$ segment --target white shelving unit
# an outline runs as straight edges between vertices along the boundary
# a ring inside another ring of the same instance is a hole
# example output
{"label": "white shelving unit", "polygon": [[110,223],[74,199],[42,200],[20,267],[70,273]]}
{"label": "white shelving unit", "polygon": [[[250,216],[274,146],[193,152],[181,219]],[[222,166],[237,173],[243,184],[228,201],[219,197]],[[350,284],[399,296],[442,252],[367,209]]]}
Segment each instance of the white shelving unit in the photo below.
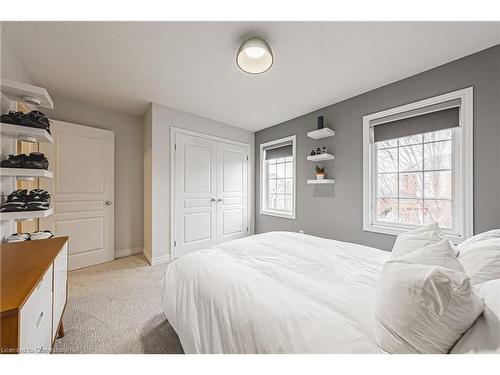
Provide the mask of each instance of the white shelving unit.
{"label": "white shelving unit", "polygon": [[1,92],[11,100],[18,102],[22,102],[31,106],[35,105],[40,107],[54,109],[54,104],[48,92],[45,88],[35,86],[15,81],[2,79],[0,87]]}
{"label": "white shelving unit", "polygon": [[0,123],[0,132],[4,137],[13,138],[22,141],[34,143],[36,142],[47,143],[53,143],[53,138],[46,130],[24,126],[4,123]]}
{"label": "white shelving unit", "polygon": [[322,154],[307,156],[307,160],[310,161],[321,161],[334,160],[335,158],[335,156],[331,154],[327,153],[320,153]]}
{"label": "white shelving unit", "polygon": [[324,127],[324,128],[311,131],[307,133],[307,136],[316,140],[333,136],[335,135],[335,131],[327,127]]}
{"label": "white shelving unit", "polygon": [[0,220],[6,220],[23,221],[30,220],[38,218],[43,218],[49,216],[53,213],[53,208],[50,208],[46,210],[36,211],[31,211],[9,212],[0,212]]}
{"label": "white shelving unit", "polygon": [[335,180],[333,179],[310,179],[312,180],[307,180],[307,184],[334,184],[335,182]]}
{"label": "white shelving unit", "polygon": [[25,180],[35,178],[53,178],[53,173],[50,171],[38,169],[13,168],[0,168],[0,176],[5,177],[14,177],[18,180]]}
{"label": "white shelving unit", "polygon": [[[52,100],[49,94],[45,88],[14,81],[6,80],[2,80],[0,87],[0,91],[9,99],[15,102],[21,102],[25,104],[30,108],[36,108],[40,107],[53,109],[54,105]],[[38,142],[43,143],[53,143],[53,137],[46,130],[24,126],[4,123],[0,123],[0,133],[2,137],[9,138],[21,141],[34,143]],[[36,178],[53,178],[52,172],[44,170],[40,170],[16,168],[0,168],[0,176],[4,185],[9,187],[1,190],[3,194],[7,194],[10,188],[15,189],[16,184],[14,179],[21,180],[30,180]],[[53,207],[47,210],[37,211],[0,212],[0,221],[24,221],[47,217],[53,213]]]}

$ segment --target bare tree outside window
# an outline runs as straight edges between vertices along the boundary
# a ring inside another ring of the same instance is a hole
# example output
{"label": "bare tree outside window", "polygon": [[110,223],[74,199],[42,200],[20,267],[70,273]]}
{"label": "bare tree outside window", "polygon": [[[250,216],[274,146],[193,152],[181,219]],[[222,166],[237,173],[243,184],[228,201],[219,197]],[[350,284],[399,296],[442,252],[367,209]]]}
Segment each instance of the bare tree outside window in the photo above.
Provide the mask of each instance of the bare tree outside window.
{"label": "bare tree outside window", "polygon": [[287,157],[285,158],[273,159],[266,161],[268,174],[267,175],[268,188],[267,190],[268,194],[267,199],[268,199],[267,206],[268,209],[290,212],[292,211],[293,188],[293,157]]}
{"label": "bare tree outside window", "polygon": [[444,130],[384,141],[376,143],[376,219],[380,221],[418,225],[437,221],[442,228],[452,229],[452,174],[452,155],[453,129]]}

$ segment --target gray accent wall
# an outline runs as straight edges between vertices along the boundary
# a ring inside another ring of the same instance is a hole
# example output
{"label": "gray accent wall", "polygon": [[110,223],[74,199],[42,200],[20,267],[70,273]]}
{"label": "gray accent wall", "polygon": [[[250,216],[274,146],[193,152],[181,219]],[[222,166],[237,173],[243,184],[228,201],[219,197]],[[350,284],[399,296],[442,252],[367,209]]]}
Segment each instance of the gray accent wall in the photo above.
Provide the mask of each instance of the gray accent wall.
{"label": "gray accent wall", "polygon": [[[478,233],[495,228],[500,228],[500,44],[491,48],[349,99],[260,131],[255,134],[256,179],[255,222],[256,233],[278,230],[295,231],[303,230],[307,233],[323,237],[362,244],[390,251],[396,236],[362,231],[362,169],[362,116],[472,86],[474,90],[474,232]],[[284,219],[260,214],[260,175],[259,144],[291,135],[297,135],[297,199],[296,220]],[[336,160],[319,163],[326,167],[329,177],[336,180],[336,185],[307,185],[305,180],[314,178],[315,163],[305,160],[311,150],[319,146],[326,146],[329,152],[336,155]],[[316,118],[319,114],[325,116],[325,124],[336,131],[336,136],[316,141],[306,136],[307,132],[316,129]],[[335,78],[329,78],[324,85],[335,85]]]}

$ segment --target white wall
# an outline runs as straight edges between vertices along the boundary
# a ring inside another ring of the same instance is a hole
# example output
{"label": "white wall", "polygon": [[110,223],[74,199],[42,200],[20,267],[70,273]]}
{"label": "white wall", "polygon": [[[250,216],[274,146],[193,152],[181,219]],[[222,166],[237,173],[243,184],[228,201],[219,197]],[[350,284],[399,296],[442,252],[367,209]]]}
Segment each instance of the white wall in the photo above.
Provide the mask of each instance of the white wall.
{"label": "white wall", "polygon": [[[145,168],[144,209],[145,216],[144,221],[144,229],[145,237],[152,236],[144,239],[145,255],[152,264],[170,260],[170,140],[172,127],[181,128],[241,142],[248,143],[252,151],[254,147],[254,133],[229,125],[153,103],[145,118],[145,133],[144,164]],[[249,157],[251,184],[253,188],[254,164],[254,154],[250,153]],[[252,189],[249,196],[251,207],[254,207],[254,194]],[[250,228],[252,233],[254,229],[254,216],[252,211],[252,216]]]}

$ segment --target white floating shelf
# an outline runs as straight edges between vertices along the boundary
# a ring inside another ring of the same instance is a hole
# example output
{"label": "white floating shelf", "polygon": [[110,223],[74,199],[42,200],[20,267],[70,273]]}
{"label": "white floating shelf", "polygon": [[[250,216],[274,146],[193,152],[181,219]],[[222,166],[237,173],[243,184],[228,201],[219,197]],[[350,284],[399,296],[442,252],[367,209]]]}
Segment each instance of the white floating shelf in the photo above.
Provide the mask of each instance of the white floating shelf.
{"label": "white floating shelf", "polygon": [[324,127],[324,128],[308,132],[307,135],[309,137],[317,140],[318,139],[326,138],[327,137],[333,136],[335,135],[335,131],[327,127]]}
{"label": "white floating shelf", "polygon": [[19,180],[37,178],[52,178],[54,174],[50,171],[39,169],[12,168],[0,168],[0,176],[5,177],[15,177]]}
{"label": "white floating shelf", "polygon": [[313,179],[311,180],[307,180],[307,184],[334,184],[335,182],[335,180],[333,179]]}
{"label": "white floating shelf", "polygon": [[42,218],[50,216],[53,212],[53,208],[49,208],[48,210],[32,211],[9,212],[0,212],[0,220],[8,220],[23,221],[30,220],[38,218]]}
{"label": "white floating shelf", "polygon": [[324,153],[320,154],[308,156],[307,155],[307,160],[312,161],[322,161],[331,160],[335,159],[335,156],[331,154],[327,153]]}
{"label": "white floating shelf", "polygon": [[25,103],[29,105],[36,105],[40,107],[53,109],[54,107],[53,101],[45,88],[35,86],[15,81],[8,80],[2,79],[0,88],[1,92],[11,100]]}
{"label": "white floating shelf", "polygon": [[46,130],[24,126],[4,123],[0,123],[0,132],[4,137],[14,138],[19,140],[33,143],[36,142],[49,143],[53,143],[53,138]]}

